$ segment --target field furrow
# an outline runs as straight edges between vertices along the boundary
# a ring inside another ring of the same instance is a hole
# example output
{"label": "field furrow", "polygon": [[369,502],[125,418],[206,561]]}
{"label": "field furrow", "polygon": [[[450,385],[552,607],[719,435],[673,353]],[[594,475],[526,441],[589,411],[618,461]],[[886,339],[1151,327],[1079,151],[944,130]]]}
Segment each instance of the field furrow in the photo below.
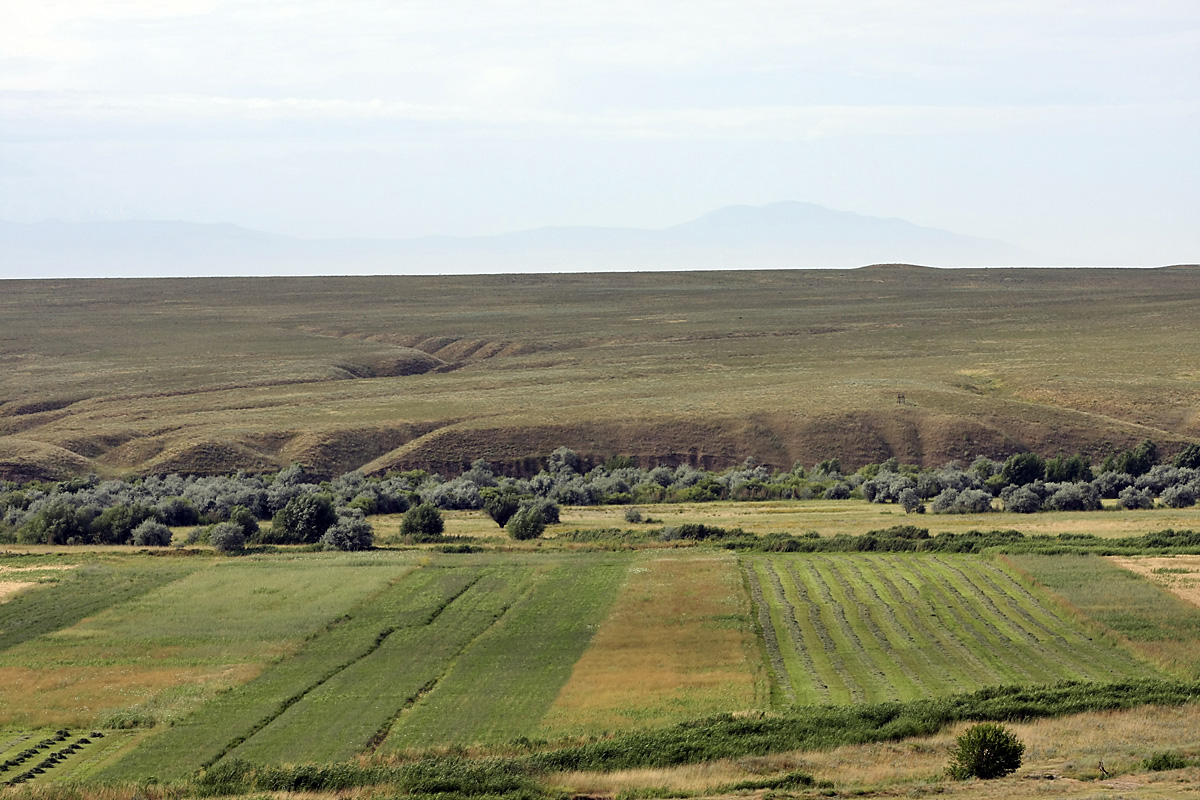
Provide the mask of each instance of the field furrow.
{"label": "field furrow", "polygon": [[[752,602],[756,611],[759,629],[770,667],[772,683],[787,703],[795,702],[796,696],[783,658],[770,609],[764,596],[759,576],[753,565],[747,564],[744,570],[750,590]],[[807,655],[807,649],[802,647],[798,650]]]}
{"label": "field furrow", "polygon": [[438,682],[454,659],[504,614],[530,584],[532,570],[519,568],[486,570],[454,596],[423,624],[398,628],[380,640],[379,645],[304,695],[264,727],[229,753],[229,757],[260,763],[302,763],[344,760],[366,749],[402,708]]}
{"label": "field furrow", "polygon": [[534,735],[604,618],[622,582],[627,562],[623,559],[558,564],[545,571],[526,568],[533,575],[532,584],[499,623],[482,633],[449,665],[443,678],[397,719],[380,749],[387,751],[446,744],[496,743]]}
{"label": "field furrow", "polygon": [[813,593],[819,598],[819,608],[826,623],[832,622],[830,632],[845,670],[849,678],[847,686],[851,702],[866,702],[868,687],[886,682],[886,676],[868,653],[855,629],[849,624],[844,603],[835,599],[825,576],[819,568],[819,559],[813,559],[807,564],[808,569],[801,572],[796,570],[793,564],[788,564],[788,573],[795,586],[805,586],[806,592]]}
{"label": "field furrow", "polygon": [[899,694],[873,694],[871,700],[899,699],[899,695],[910,696],[920,693],[924,682],[914,664],[903,636],[894,630],[886,617],[878,613],[878,606],[871,602],[871,593],[857,580],[847,576],[850,558],[823,559],[818,563],[836,583],[833,587],[835,596],[842,599],[853,627],[866,629],[866,650],[886,679],[880,686],[893,685]]}
{"label": "field furrow", "polygon": [[804,586],[791,582],[785,587],[775,562],[766,561],[765,565],[779,606],[779,616],[785,622],[792,647],[783,654],[791,670],[799,701],[803,702],[802,698],[808,689],[825,699],[846,695],[849,691],[845,666],[836,648],[828,627],[821,619],[819,605],[810,599]]}

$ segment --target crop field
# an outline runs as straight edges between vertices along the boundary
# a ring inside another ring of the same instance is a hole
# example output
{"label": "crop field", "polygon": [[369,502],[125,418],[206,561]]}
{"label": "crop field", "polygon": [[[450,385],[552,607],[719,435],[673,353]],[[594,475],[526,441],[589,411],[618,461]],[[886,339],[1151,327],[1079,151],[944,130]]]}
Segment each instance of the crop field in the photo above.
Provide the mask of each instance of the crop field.
{"label": "crop field", "polygon": [[850,468],[892,457],[924,465],[1025,449],[1103,454],[1153,438],[1168,456],[1200,433],[1196,363],[1200,363],[1200,270],[940,270],[878,267],[855,270],[767,271],[581,275],[102,281],[7,281],[0,300],[0,476],[55,476],[70,473],[209,473],[277,469],[297,460],[329,472],[419,467],[454,474],[479,457],[509,472],[528,471],[559,444],[593,461],[624,453],[644,464],[687,461],[721,468],[751,457],[778,468],[837,456]]}
{"label": "crop field", "polygon": [[1051,590],[1062,598],[1065,607],[1114,631],[1129,642],[1130,646],[1145,658],[1182,677],[1193,679],[1200,678],[1200,607],[1188,602],[1137,573],[1098,556],[1061,556],[1011,555],[1005,557],[1014,567]]}
{"label": "crop field", "polygon": [[1066,614],[1040,599],[1002,570],[976,556],[840,555],[766,556],[747,559],[747,573],[778,698],[783,702],[804,704],[877,702],[960,692],[996,684],[1050,683],[1065,679],[1112,681],[1147,675],[1150,670],[1119,648],[1093,639]]}
{"label": "crop field", "polygon": [[541,735],[549,738],[663,725],[711,715],[762,707],[767,700],[767,683],[737,558],[731,554],[645,554],[631,563],[627,583],[541,725]]}

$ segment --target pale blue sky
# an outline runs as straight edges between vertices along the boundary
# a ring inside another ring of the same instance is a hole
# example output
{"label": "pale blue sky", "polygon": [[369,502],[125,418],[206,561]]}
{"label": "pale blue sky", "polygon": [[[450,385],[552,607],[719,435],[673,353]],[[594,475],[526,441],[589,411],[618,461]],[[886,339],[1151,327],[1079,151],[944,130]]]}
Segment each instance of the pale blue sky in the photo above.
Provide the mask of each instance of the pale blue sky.
{"label": "pale blue sky", "polygon": [[1200,260],[1200,4],[1194,0],[985,2],[694,0],[687,2],[521,2],[269,0],[0,0],[0,219],[12,221],[162,219],[233,223],[291,235],[394,237],[485,234],[550,225],[667,226],[728,204],[799,200],[1007,241],[1046,254],[1052,263],[1155,264]]}

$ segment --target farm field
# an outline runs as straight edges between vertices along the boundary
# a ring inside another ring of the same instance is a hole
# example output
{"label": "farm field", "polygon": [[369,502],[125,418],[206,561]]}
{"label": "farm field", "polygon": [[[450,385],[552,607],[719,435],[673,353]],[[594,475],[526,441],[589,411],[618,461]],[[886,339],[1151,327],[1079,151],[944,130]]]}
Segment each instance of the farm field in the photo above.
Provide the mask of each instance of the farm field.
{"label": "farm field", "polygon": [[721,468],[753,458],[784,469],[837,455],[848,468],[893,457],[922,465],[1028,449],[1048,454],[1081,450],[1096,459],[1152,437],[1168,456],[1200,434],[1196,364],[1200,362],[1200,269],[1181,267],[1152,270],[939,270],[896,266],[843,270],[711,272],[582,275],[91,281],[7,281],[0,299],[0,477],[49,477],[92,471],[105,475],[275,470],[297,460],[332,473],[420,467],[452,475],[480,457],[507,472],[532,472],[557,445],[572,447],[591,464],[621,453],[646,464],[690,462]]}
{"label": "farm field", "polygon": [[[670,738],[673,725],[720,724],[722,718],[771,721],[796,714],[836,715],[875,703],[931,702],[1002,684],[1036,690],[1065,680],[1098,686],[1155,678],[1196,679],[1193,656],[1200,648],[1200,608],[1181,602],[1156,582],[1182,578],[1186,556],[1144,576],[1100,557],[884,553],[740,554],[709,547],[611,552],[561,549],[535,542],[526,550],[456,554],[417,549],[338,554],[286,548],[233,558],[182,550],[175,557],[60,550],[58,554],[0,555],[0,568],[44,582],[0,604],[0,620],[39,622],[0,649],[0,669],[7,670],[0,739],[13,757],[48,739],[56,739],[0,775],[34,787],[63,783],[191,785],[199,771],[256,765],[339,764],[389,770],[439,752],[508,759],[632,734]],[[861,752],[864,764],[831,778],[839,787],[876,785],[897,745],[825,753],[819,736],[802,751],[785,748],[732,761],[617,773],[567,773],[538,779],[572,787],[719,787],[774,770],[801,769],[821,778]],[[940,780],[927,771],[945,760],[946,730],[920,747],[894,780],[910,787]],[[786,504],[720,504],[719,513],[751,520],[761,505],[770,526]],[[1083,763],[1063,754],[1054,771],[1090,781]],[[1136,772],[1135,745],[1120,744],[1128,755],[1105,762]],[[107,598],[79,611],[80,596],[105,588]]]}
{"label": "farm field", "polygon": [[1127,640],[1131,648],[1148,660],[1188,679],[1200,679],[1200,607],[1177,596],[1144,577],[1109,560],[1095,556],[1010,555],[1003,557],[1018,570],[1045,586],[1062,598],[1065,606],[1086,618],[1094,620]]}
{"label": "farm field", "polygon": [[1063,612],[1051,607],[993,564],[975,556],[839,554],[796,556],[760,556],[746,559],[746,567],[778,698],[803,705],[910,699],[966,691],[997,684],[1042,684],[1067,679],[1113,682],[1146,675],[1152,671],[1112,644],[1094,641]]}

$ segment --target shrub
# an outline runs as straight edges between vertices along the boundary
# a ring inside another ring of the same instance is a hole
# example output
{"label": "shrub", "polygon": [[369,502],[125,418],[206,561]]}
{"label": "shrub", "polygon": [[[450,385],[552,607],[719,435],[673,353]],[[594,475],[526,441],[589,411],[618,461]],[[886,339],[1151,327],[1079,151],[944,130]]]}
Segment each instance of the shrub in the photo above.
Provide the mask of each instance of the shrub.
{"label": "shrub", "polygon": [[330,526],[321,537],[319,541],[324,550],[355,551],[370,549],[373,544],[373,528],[360,514],[353,512],[340,515],[337,522]]}
{"label": "shrub", "polygon": [[1015,488],[1012,492],[1002,492],[1002,499],[1004,503],[1005,510],[1014,513],[1035,513],[1041,510],[1042,504],[1041,497],[1034,491],[1024,486]]}
{"label": "shrub", "polygon": [[173,535],[167,526],[153,519],[147,519],[135,528],[132,533],[131,540],[132,544],[139,547],[154,546],[170,546]]}
{"label": "shrub", "polygon": [[1196,496],[1189,485],[1176,485],[1166,488],[1161,494],[1160,499],[1165,506],[1173,508],[1185,508],[1196,504]]}
{"label": "shrub", "polygon": [[961,780],[973,777],[984,779],[998,778],[1011,773],[1020,767],[1025,746],[1013,733],[1003,726],[995,723],[980,723],[971,727],[957,739],[950,751],[949,775]]}
{"label": "shrub", "polygon": [[633,507],[626,509],[624,516],[626,522],[635,524],[643,522],[643,515],[639,509]]}
{"label": "shrub", "polygon": [[435,506],[429,503],[421,503],[410,508],[403,517],[400,530],[402,535],[412,538],[414,542],[435,541],[444,532],[444,522],[441,514]]}
{"label": "shrub", "polygon": [[1179,754],[1167,751],[1165,752],[1158,752],[1143,760],[1142,765],[1143,769],[1150,771],[1162,771],[1187,768],[1190,764],[1190,761]]}
{"label": "shrub", "polygon": [[531,505],[520,509],[508,522],[505,527],[510,537],[516,540],[525,540],[537,538],[545,531],[546,522],[539,507]]}
{"label": "shrub", "polygon": [[849,486],[844,482],[839,481],[827,488],[822,495],[822,499],[833,500],[843,500],[849,498],[851,491]]}
{"label": "shrub", "polygon": [[209,533],[208,540],[215,550],[222,553],[239,552],[245,548],[246,536],[241,526],[233,522],[223,522],[214,526]]}
{"label": "shrub", "polygon": [[1153,507],[1154,501],[1151,493],[1147,490],[1140,490],[1132,486],[1128,486],[1119,492],[1118,497],[1118,505],[1123,508],[1132,510],[1149,509]]}
{"label": "shrub", "polygon": [[900,493],[899,498],[899,502],[906,513],[924,513],[925,509],[920,497],[915,489],[909,488],[905,488]]}

